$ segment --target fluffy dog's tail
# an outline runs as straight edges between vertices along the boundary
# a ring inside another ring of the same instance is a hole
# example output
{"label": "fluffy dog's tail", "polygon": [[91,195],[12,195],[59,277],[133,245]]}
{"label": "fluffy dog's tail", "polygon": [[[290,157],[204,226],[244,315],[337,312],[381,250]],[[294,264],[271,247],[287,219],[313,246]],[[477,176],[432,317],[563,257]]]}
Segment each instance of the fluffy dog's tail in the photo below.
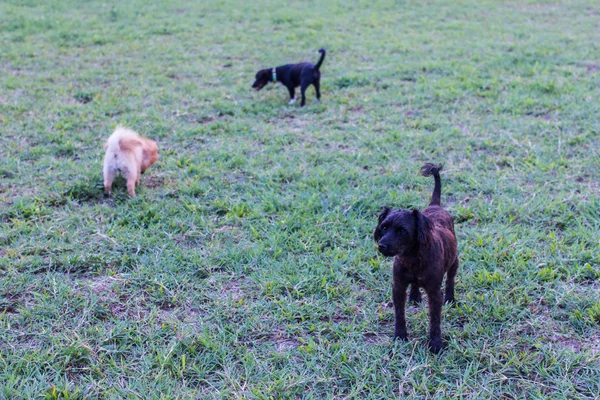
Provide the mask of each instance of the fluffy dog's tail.
{"label": "fluffy dog's tail", "polygon": [[439,173],[443,168],[442,164],[437,165],[437,166],[431,163],[427,163],[423,166],[422,166],[420,171],[421,175],[427,177],[433,175],[435,183],[430,203],[430,206],[434,205],[441,206],[441,182]]}
{"label": "fluffy dog's tail", "polygon": [[322,48],[317,51],[322,54],[319,60],[315,66],[315,70],[319,70],[320,66],[321,66],[326,54],[326,52],[324,48]]}

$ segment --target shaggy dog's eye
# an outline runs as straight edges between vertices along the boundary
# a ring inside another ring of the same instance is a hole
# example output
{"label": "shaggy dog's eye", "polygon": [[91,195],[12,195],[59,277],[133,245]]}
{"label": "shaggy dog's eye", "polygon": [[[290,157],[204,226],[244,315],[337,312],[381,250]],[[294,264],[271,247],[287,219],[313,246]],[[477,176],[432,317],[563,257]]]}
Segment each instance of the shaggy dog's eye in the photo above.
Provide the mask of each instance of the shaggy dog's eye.
{"label": "shaggy dog's eye", "polygon": [[387,230],[388,226],[385,226],[385,225],[381,227],[381,231],[384,232]]}

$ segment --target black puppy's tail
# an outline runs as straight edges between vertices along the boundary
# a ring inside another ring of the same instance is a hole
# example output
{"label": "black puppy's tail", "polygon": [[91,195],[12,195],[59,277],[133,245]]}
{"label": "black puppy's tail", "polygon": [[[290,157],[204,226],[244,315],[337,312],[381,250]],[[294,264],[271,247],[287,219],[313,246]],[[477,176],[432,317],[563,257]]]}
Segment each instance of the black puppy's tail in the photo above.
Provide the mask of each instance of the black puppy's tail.
{"label": "black puppy's tail", "polygon": [[421,175],[427,177],[433,175],[435,183],[430,203],[430,205],[434,205],[441,206],[441,182],[439,172],[442,170],[443,166],[442,164],[437,165],[437,166],[431,163],[427,163],[423,166],[422,166],[420,171]]}
{"label": "black puppy's tail", "polygon": [[321,66],[326,54],[326,52],[324,48],[322,48],[317,51],[322,54],[319,60],[315,66],[315,70],[319,70],[320,66]]}

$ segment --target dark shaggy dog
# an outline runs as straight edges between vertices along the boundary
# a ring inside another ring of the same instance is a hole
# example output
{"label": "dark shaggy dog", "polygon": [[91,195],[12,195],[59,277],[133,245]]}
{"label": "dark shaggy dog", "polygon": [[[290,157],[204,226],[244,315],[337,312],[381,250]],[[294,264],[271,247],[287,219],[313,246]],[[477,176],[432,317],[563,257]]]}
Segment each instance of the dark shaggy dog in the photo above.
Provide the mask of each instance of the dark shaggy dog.
{"label": "dark shaggy dog", "polygon": [[442,302],[441,287],[444,274],[447,273],[445,292],[445,303],[453,303],[455,278],[459,264],[458,260],[457,245],[452,216],[440,205],[441,185],[439,172],[443,167],[427,163],[421,169],[421,175],[426,176],[434,176],[435,185],[429,206],[422,211],[416,210],[392,210],[386,207],[378,217],[378,225],[374,232],[374,239],[378,244],[379,251],[385,256],[394,257],[393,272],[393,299],[395,314],[395,329],[394,338],[407,339],[407,333],[405,317],[406,291],[409,284],[411,285],[410,300],[417,303],[421,301],[420,287],[424,289],[428,297],[430,324],[430,336],[429,347],[432,352],[437,353],[442,349],[441,330],[440,326],[441,320]]}
{"label": "dark shaggy dog", "polygon": [[307,88],[312,84],[315,88],[317,99],[320,99],[320,68],[326,53],[325,49],[321,48],[318,52],[322,54],[316,65],[306,62],[295,64],[287,64],[273,68],[263,69],[258,72],[252,87],[258,91],[271,82],[280,82],[287,87],[291,99],[289,104],[295,103],[295,88],[300,86],[301,94],[301,106],[305,106],[305,93]]}

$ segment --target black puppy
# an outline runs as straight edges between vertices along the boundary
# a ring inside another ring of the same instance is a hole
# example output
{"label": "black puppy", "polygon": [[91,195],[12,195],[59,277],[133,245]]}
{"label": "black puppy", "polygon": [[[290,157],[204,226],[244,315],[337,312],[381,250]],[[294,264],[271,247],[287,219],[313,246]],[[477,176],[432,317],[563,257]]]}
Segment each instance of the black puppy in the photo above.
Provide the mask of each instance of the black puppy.
{"label": "black puppy", "polygon": [[317,99],[320,99],[320,68],[326,53],[325,49],[321,48],[318,52],[322,54],[316,65],[306,62],[295,64],[286,64],[275,68],[263,69],[257,72],[255,81],[251,87],[258,91],[271,82],[280,82],[287,87],[291,99],[289,104],[295,103],[295,88],[300,86],[301,94],[301,106],[305,106],[305,94],[306,90],[310,84],[314,84]]}
{"label": "black puppy", "polygon": [[430,350],[437,354],[443,347],[441,337],[441,318],[442,302],[441,287],[444,274],[447,273],[445,293],[445,302],[454,303],[454,284],[459,264],[458,259],[457,244],[452,217],[440,204],[441,184],[439,172],[443,167],[427,163],[421,169],[421,175],[426,176],[434,176],[435,185],[429,206],[421,212],[417,210],[392,210],[386,207],[378,218],[378,225],[374,232],[374,239],[378,244],[379,251],[385,256],[394,257],[393,272],[393,300],[395,312],[395,327],[394,338],[407,339],[405,316],[406,292],[408,285],[411,284],[410,301],[420,302],[419,287],[423,287],[428,296],[430,324]]}

